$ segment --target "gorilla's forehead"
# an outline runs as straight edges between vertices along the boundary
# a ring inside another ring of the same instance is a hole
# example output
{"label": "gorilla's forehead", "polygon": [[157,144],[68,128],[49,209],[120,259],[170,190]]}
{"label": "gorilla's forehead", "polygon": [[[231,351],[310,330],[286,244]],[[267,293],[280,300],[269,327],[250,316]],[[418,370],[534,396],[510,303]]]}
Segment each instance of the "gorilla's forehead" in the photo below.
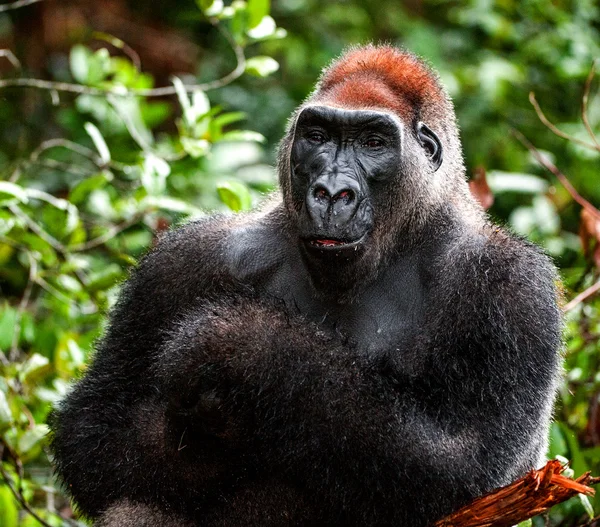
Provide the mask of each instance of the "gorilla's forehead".
{"label": "gorilla's forehead", "polygon": [[306,107],[302,109],[297,118],[296,125],[298,127],[309,125],[320,125],[327,128],[331,127],[341,129],[369,127],[375,128],[382,132],[401,135],[402,127],[401,121],[392,113],[383,110],[365,109],[351,109],[322,105],[315,105]]}

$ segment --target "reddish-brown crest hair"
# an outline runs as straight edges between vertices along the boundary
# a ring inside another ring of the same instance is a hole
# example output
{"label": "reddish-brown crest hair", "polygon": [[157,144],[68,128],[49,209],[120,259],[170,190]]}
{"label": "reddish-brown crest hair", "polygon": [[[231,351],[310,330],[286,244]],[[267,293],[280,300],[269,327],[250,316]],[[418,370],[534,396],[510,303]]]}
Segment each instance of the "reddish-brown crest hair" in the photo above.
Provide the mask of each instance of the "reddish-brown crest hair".
{"label": "reddish-brown crest hair", "polygon": [[433,106],[447,108],[448,99],[435,74],[425,63],[410,53],[388,46],[369,46],[352,49],[346,53],[325,70],[314,94],[310,99],[312,103],[355,109],[381,109],[390,110],[407,120],[418,118],[421,113],[428,114],[427,109]]}

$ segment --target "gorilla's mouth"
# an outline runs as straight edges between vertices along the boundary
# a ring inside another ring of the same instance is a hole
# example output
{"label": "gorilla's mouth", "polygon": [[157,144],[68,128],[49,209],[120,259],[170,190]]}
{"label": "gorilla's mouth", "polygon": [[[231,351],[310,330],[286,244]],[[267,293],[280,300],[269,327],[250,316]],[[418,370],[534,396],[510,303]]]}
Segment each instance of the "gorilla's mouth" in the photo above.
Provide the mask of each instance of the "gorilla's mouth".
{"label": "gorilla's mouth", "polygon": [[331,238],[320,237],[316,238],[308,238],[304,240],[305,243],[309,248],[327,251],[335,251],[352,249],[357,250],[359,246],[363,243],[367,235],[366,233],[358,239],[351,240],[347,239]]}

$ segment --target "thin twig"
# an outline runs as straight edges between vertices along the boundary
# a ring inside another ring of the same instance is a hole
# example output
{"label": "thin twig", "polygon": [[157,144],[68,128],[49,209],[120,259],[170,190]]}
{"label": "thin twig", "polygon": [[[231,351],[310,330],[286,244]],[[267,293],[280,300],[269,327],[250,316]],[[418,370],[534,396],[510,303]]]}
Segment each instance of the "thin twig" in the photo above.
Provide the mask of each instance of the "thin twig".
{"label": "thin twig", "polygon": [[43,1],[44,0],[19,0],[8,4],[0,5],[0,13],[16,9],[23,7]]}
{"label": "thin twig", "polygon": [[554,124],[549,121],[541,109],[537,101],[533,92],[530,92],[529,99],[535,110],[541,122],[556,135],[560,137],[573,142],[590,149],[600,151],[600,146],[585,141],[566,133],[557,128]]}
{"label": "thin twig", "polygon": [[43,239],[57,251],[64,254],[66,250],[65,246],[44,230],[31,218],[16,205],[9,205],[9,210],[15,215],[24,221],[33,232]]}
{"label": "thin twig", "polygon": [[57,138],[44,141],[33,151],[30,157],[30,161],[37,161],[41,154],[50,149],[61,147],[70,150],[83,156],[89,159],[97,166],[103,166],[103,160],[91,149],[72,141],[60,138]]}
{"label": "thin twig", "polygon": [[[32,508],[26,500],[19,489],[15,487],[12,480],[4,468],[0,461],[0,474],[13,495],[22,507],[25,510],[44,527],[53,527],[38,515]],[[19,480],[20,482],[22,480],[23,472],[23,468],[19,458],[13,453],[10,450],[0,437],[0,460],[1,462],[5,450],[9,452],[10,457],[12,457],[15,462],[17,469]]]}
{"label": "thin twig", "polygon": [[97,171],[93,171],[82,169],[75,165],[51,159],[45,159],[43,160],[39,160],[34,164],[48,169],[55,170],[70,174],[77,176],[89,177]]}
{"label": "thin twig", "polygon": [[[0,88],[13,87],[26,87],[44,90],[73,93],[81,95],[104,96],[111,95],[119,97],[159,97],[177,94],[174,85],[148,89],[129,89],[122,87],[109,87],[103,88],[63,82],[48,81],[39,79],[28,78],[0,79]],[[204,83],[192,84],[184,84],[183,88],[188,93],[199,91],[208,91],[224,87],[243,75],[246,65],[246,60],[243,47],[237,44],[231,35],[219,26],[217,19],[210,19],[211,23],[216,26],[228,41],[235,53],[237,64],[231,72],[216,80]]]}
{"label": "thin twig", "polygon": [[115,111],[115,112],[122,120],[131,136],[144,153],[149,153],[168,161],[177,161],[187,156],[187,152],[183,151],[181,153],[169,154],[156,152],[140,133],[132,119],[129,112],[124,112],[119,110],[118,104],[114,97],[108,95],[107,99]]}
{"label": "thin twig", "polygon": [[42,277],[38,275],[35,279],[36,283],[50,294],[63,303],[71,305],[73,303],[72,299],[68,297],[46,281]]}
{"label": "thin twig", "polygon": [[579,294],[565,305],[563,307],[563,312],[567,312],[575,307],[579,304],[600,291],[600,281],[599,281]]}
{"label": "thin twig", "polygon": [[23,315],[28,305],[37,273],[37,262],[30,252],[27,252],[30,267],[28,277],[28,281],[17,310],[17,315],[14,324],[13,335],[9,357],[10,362],[17,360],[19,340]]}
{"label": "thin twig", "polygon": [[93,31],[92,38],[108,43],[118,49],[122,51],[131,61],[134,66],[138,71],[142,69],[141,59],[138,53],[130,46],[122,40],[112,35],[103,32],[97,31]]}
{"label": "thin twig", "polygon": [[588,107],[589,96],[592,82],[595,75],[596,63],[598,62],[594,60],[587,78],[586,81],[582,98],[582,119],[585,127],[592,140],[596,146],[596,147],[600,152],[600,144],[597,139],[595,134],[589,122],[587,113]]}
{"label": "thin twig", "polygon": [[585,209],[595,218],[600,221],[600,211],[578,193],[567,177],[552,163],[540,153],[537,149],[522,133],[515,129],[511,130],[515,137],[529,150],[537,161],[546,169],[556,176],[569,193],[573,199]]}
{"label": "thin twig", "polygon": [[146,211],[135,214],[132,218],[112,227],[104,234],[86,242],[74,245],[69,248],[71,252],[80,252],[89,250],[105,243],[124,230],[134,225],[140,221],[146,213]]}
{"label": "thin twig", "polygon": [[22,69],[21,63],[12,51],[7,49],[3,49],[1,50],[0,51],[0,57],[3,57],[7,59],[15,69],[20,70]]}

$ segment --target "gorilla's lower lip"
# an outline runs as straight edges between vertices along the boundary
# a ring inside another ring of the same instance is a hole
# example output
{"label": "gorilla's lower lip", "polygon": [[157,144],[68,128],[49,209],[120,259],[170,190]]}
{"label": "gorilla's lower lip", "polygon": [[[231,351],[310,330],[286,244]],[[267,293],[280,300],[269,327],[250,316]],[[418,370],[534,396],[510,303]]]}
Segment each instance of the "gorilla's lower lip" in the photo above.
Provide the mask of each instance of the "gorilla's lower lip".
{"label": "gorilla's lower lip", "polygon": [[310,247],[314,249],[329,251],[333,251],[349,249],[357,249],[364,241],[367,235],[366,233],[358,239],[353,240],[330,238],[322,237],[305,239],[305,243]]}

